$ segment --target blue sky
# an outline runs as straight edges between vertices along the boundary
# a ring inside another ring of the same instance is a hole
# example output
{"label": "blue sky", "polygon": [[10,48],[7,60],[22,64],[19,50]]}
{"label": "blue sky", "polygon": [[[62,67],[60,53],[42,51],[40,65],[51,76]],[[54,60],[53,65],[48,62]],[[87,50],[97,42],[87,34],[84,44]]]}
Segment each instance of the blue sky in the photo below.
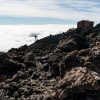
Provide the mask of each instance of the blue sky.
{"label": "blue sky", "polygon": [[27,17],[23,18],[17,17],[7,17],[3,16],[5,17],[0,17],[0,23],[1,25],[10,24],[16,25],[17,24],[29,24],[27,25],[33,24],[37,25],[38,24],[74,24],[77,22],[74,20],[69,20],[61,19],[51,18],[47,17],[49,18],[43,17],[30,17],[32,18]]}
{"label": "blue sky", "polygon": [[76,24],[77,21],[84,19],[92,20],[96,22],[94,23],[99,23],[100,17],[100,0],[0,0],[0,22],[1,26],[3,24]]}

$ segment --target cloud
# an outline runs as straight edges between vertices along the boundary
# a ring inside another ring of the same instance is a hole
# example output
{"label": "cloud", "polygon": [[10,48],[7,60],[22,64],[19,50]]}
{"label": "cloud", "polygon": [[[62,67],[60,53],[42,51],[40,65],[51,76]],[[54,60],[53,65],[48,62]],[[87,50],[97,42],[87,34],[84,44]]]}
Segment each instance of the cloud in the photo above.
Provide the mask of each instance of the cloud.
{"label": "cloud", "polygon": [[100,1],[98,0],[60,0],[62,1],[58,0],[1,0],[0,3],[0,16],[7,16],[24,17],[46,17],[62,19],[71,20],[75,20],[88,19],[96,21],[99,21],[100,19],[100,17],[97,18],[97,16],[100,16]]}
{"label": "cloud", "polygon": [[47,24],[45,25],[0,25],[0,51],[6,51],[12,48],[13,47],[19,47],[26,44],[31,45],[29,44],[34,43],[35,37],[34,39],[33,35],[36,34],[39,36],[36,38],[40,39],[44,37],[49,36],[51,34],[53,35],[58,34],[62,32],[64,32],[68,30],[70,28],[76,27],[76,25],[67,25],[51,24]]}

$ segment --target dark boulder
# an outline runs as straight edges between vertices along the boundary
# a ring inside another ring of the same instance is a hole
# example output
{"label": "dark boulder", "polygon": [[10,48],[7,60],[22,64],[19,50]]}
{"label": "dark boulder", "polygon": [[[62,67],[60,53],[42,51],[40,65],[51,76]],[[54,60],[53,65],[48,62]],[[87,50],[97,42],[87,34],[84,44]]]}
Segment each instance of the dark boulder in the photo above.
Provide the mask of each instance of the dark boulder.
{"label": "dark boulder", "polygon": [[62,52],[67,52],[75,50],[85,49],[88,48],[88,42],[87,44],[86,39],[79,35],[75,34],[73,34],[73,35],[69,37],[69,38],[65,40],[61,40],[58,45],[58,48],[61,49]]}

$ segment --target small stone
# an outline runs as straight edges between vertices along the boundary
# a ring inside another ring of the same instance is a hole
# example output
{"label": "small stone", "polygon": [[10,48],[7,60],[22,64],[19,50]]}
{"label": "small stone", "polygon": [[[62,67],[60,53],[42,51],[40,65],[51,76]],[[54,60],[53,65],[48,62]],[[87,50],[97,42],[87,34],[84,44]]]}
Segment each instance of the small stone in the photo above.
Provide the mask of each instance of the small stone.
{"label": "small stone", "polygon": [[7,76],[5,75],[1,75],[0,78],[0,82],[2,82],[6,80],[7,78]]}
{"label": "small stone", "polygon": [[24,95],[27,96],[28,96],[29,92],[26,88],[24,91]]}
{"label": "small stone", "polygon": [[37,73],[33,73],[31,77],[33,79],[38,79],[39,78],[39,74]]}
{"label": "small stone", "polygon": [[16,92],[12,95],[15,97],[19,96],[18,95],[18,92]]}
{"label": "small stone", "polygon": [[[14,97],[10,97],[9,100],[15,100],[15,98]],[[7,98],[7,100],[8,100],[8,99]]]}
{"label": "small stone", "polygon": [[27,72],[22,73],[20,74],[20,78],[25,79],[27,79],[29,77],[29,73]]}
{"label": "small stone", "polygon": [[5,82],[6,84],[11,82],[13,80],[11,79],[7,79]]}
{"label": "small stone", "polygon": [[18,82],[19,78],[17,75],[14,75],[12,79],[13,81]]}
{"label": "small stone", "polygon": [[44,99],[45,100],[52,100],[51,96],[48,94],[47,93]]}

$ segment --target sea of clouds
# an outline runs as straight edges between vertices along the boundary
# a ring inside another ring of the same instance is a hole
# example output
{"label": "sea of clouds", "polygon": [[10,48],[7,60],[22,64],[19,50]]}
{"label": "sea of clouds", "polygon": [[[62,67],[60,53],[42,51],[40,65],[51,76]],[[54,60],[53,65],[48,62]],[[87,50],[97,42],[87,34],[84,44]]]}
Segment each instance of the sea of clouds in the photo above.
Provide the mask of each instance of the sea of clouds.
{"label": "sea of clouds", "polygon": [[53,35],[58,34],[64,32],[65,32],[70,28],[74,28],[77,26],[75,25],[67,25],[51,24],[48,24],[44,25],[0,25],[0,53],[1,51],[6,52],[10,49],[14,47],[15,48],[17,48],[21,46],[26,44],[29,45],[33,43],[34,43],[35,40],[34,35],[35,34],[39,36],[36,38],[40,39],[44,37],[49,36],[51,34]]}

